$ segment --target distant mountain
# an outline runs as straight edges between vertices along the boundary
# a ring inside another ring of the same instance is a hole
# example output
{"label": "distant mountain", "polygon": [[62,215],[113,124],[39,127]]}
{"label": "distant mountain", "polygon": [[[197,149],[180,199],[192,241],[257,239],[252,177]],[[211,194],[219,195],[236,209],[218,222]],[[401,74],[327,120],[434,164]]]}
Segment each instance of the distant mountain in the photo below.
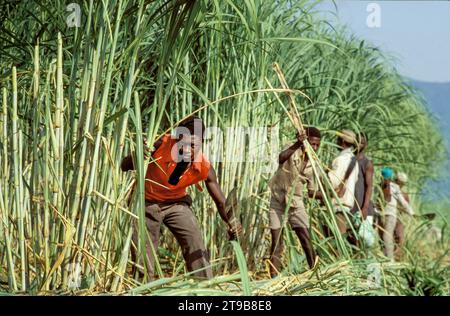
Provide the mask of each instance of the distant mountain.
{"label": "distant mountain", "polygon": [[429,107],[432,112],[438,119],[443,129],[443,132],[447,140],[450,140],[450,82],[446,83],[425,82],[417,81],[412,80],[411,84],[422,92],[427,102]]}
{"label": "distant mountain", "polygon": [[[428,108],[438,121],[443,135],[447,142],[447,147],[450,153],[450,82],[446,83],[425,82],[419,81],[411,80],[411,84],[421,92],[427,102]],[[448,178],[442,181],[431,183],[425,191],[426,194],[434,195],[433,193],[439,192],[450,198],[450,179]],[[448,169],[450,169],[450,158],[449,156]]]}

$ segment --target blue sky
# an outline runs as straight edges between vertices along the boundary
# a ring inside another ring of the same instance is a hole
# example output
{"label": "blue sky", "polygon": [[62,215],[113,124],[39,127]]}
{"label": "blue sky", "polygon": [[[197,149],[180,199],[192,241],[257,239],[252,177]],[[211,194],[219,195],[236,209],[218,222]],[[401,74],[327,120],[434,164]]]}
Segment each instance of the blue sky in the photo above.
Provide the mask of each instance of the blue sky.
{"label": "blue sky", "polygon": [[[342,23],[347,25],[354,34],[361,38],[369,41],[395,57],[397,61],[396,65],[401,74],[416,80],[431,82],[450,82],[450,1],[371,1],[335,0],[337,7],[337,17],[326,14],[328,20],[335,26],[337,19]],[[380,20],[381,24],[379,28],[368,27],[366,20],[371,13],[366,10],[370,3],[378,3],[380,10]],[[336,12],[333,2],[329,0],[323,0],[317,9]]]}
{"label": "blue sky", "polygon": [[[445,83],[450,86],[450,1],[377,1],[335,0],[336,8],[332,0],[323,0],[315,9],[328,12],[321,13],[332,26],[346,25],[350,33],[369,42],[395,58],[395,65],[401,74],[417,81]],[[449,127],[450,103],[445,102],[445,95],[441,104],[435,104],[427,99],[430,107],[439,120],[442,127],[443,135],[447,137],[448,150],[450,153],[450,140]],[[430,182],[426,192],[427,197],[436,196],[440,199],[442,193],[450,197],[450,178],[447,173],[443,173],[441,181],[435,182]],[[368,5],[372,3],[377,4],[379,9],[380,27],[369,27],[367,23],[368,16],[373,12]]]}

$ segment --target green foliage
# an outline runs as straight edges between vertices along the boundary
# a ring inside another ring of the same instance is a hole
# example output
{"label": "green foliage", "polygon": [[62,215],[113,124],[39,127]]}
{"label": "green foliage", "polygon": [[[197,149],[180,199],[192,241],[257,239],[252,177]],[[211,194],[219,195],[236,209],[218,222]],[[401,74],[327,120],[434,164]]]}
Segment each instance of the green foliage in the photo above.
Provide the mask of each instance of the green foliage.
{"label": "green foliage", "polygon": [[[326,221],[333,227],[333,215],[312,203],[313,239],[324,266],[320,275],[286,279],[283,286],[277,280],[264,282],[254,280],[267,275],[268,229],[268,180],[272,174],[266,171],[274,161],[250,160],[246,151],[242,162],[230,159],[252,146],[273,157],[279,153],[264,142],[255,142],[256,134],[248,136],[229,134],[209,139],[207,144],[219,161],[213,162],[224,192],[237,188],[238,214],[244,227],[244,235],[238,246],[227,241],[225,228],[207,194],[190,191],[195,201],[194,206],[216,274],[223,274],[212,281],[195,282],[186,278],[179,248],[171,234],[164,234],[160,244],[167,254],[157,268],[162,279],[146,284],[132,277],[128,270],[134,264],[129,257],[131,247],[141,248],[146,238],[143,213],[143,173],[148,162],[143,160],[141,141],[144,133],[150,144],[166,130],[195,110],[208,126],[217,126],[223,131],[230,127],[262,127],[262,139],[269,140],[268,132],[282,131],[277,141],[283,144],[292,140],[295,132],[282,106],[286,97],[267,88],[281,86],[270,65],[279,62],[291,89],[304,92],[312,102],[297,93],[298,110],[306,124],[319,126],[324,135],[319,155],[323,171],[336,152],[334,131],[345,127],[365,131],[369,137],[369,153],[375,160],[376,170],[385,164],[408,173],[416,191],[420,192],[423,180],[435,175],[444,154],[442,139],[419,98],[397,73],[383,53],[363,42],[347,36],[343,30],[334,32],[313,13],[311,1],[245,1],[245,6],[233,1],[162,1],[112,0],[83,2],[81,28],[67,28],[65,1],[26,1],[15,3],[14,11],[7,10],[1,25],[0,55],[2,98],[0,133],[0,275],[5,275],[10,292],[67,293],[74,267],[80,266],[84,293],[107,291],[136,294],[222,294],[225,286],[233,293],[272,294],[292,293],[315,294],[349,293],[349,279],[361,277],[342,256],[366,256],[338,240],[324,238],[319,223]],[[131,151],[135,152],[136,173],[124,174],[119,169],[121,159]],[[291,263],[306,264],[293,238],[289,240]],[[139,243],[135,245],[131,237],[134,222],[139,228]],[[443,284],[436,280],[434,293],[442,293]],[[362,286],[357,294],[375,294],[367,290]],[[423,268],[420,277],[429,275],[430,269]],[[341,267],[344,278],[334,277]]]}

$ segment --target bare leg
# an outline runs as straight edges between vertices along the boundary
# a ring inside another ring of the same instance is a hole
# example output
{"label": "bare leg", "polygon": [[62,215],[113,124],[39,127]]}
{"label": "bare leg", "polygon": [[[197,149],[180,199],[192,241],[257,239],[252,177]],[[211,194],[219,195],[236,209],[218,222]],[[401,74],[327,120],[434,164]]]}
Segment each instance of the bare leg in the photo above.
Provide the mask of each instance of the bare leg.
{"label": "bare leg", "polygon": [[394,259],[394,232],[396,224],[396,216],[386,215],[385,218],[384,228],[385,230],[383,236],[383,238],[385,246],[385,255],[391,259]]}
{"label": "bare leg", "polygon": [[397,222],[396,224],[394,233],[396,245],[396,249],[395,253],[398,258],[400,258],[402,254],[402,249],[404,241],[404,227],[403,223],[399,220],[397,218]]}
{"label": "bare leg", "polygon": [[347,222],[344,214],[340,212],[336,214],[336,218],[337,224],[339,231],[341,234],[345,234],[347,231]]}
{"label": "bare leg", "polygon": [[281,270],[282,265],[281,258],[283,250],[283,248],[282,229],[271,229],[271,239],[272,237],[271,246],[271,253],[270,260],[271,264],[270,269],[271,277],[275,277]]}
{"label": "bare leg", "polygon": [[298,228],[294,228],[294,230],[296,234],[300,241],[302,247],[305,253],[306,258],[310,269],[312,269],[314,266],[316,256],[310,237],[308,230],[308,229],[300,227],[296,227]]}

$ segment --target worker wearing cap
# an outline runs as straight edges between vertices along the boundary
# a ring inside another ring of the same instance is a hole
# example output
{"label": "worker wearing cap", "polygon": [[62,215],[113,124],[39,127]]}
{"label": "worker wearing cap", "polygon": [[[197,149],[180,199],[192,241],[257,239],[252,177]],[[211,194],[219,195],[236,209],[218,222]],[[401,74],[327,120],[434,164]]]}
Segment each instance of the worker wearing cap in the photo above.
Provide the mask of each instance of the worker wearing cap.
{"label": "worker wearing cap", "polygon": [[306,137],[314,152],[319,148],[321,138],[320,131],[314,127],[308,127],[305,131],[305,135],[297,135],[297,142],[285,148],[279,155],[279,167],[269,183],[271,194],[270,208],[269,217],[272,241],[270,263],[271,277],[275,277],[281,269],[281,258],[283,250],[283,244],[282,231],[284,218],[287,217],[288,221],[298,237],[305,254],[310,269],[314,266],[316,257],[311,241],[309,233],[310,222],[308,214],[305,208],[303,200],[304,196],[304,189],[308,190],[308,196],[320,199],[321,195],[317,190],[314,179],[313,169],[306,153],[303,142]]}
{"label": "worker wearing cap", "polygon": [[402,193],[399,185],[394,182],[394,173],[392,169],[386,167],[382,169],[383,182],[382,186],[385,203],[384,213],[383,238],[385,249],[385,255],[394,261],[394,233],[398,217],[398,210],[402,207],[406,212],[412,216],[414,213],[410,205]]}
{"label": "worker wearing cap", "polygon": [[336,219],[339,230],[341,234],[345,234],[349,229],[345,214],[351,219],[353,215],[351,211],[355,203],[355,186],[358,179],[359,169],[357,160],[354,154],[358,144],[355,133],[349,130],[343,130],[337,133],[337,145],[341,150],[338,155],[333,161],[328,175],[334,190],[335,190],[339,198],[333,198],[333,203],[336,214]]}

